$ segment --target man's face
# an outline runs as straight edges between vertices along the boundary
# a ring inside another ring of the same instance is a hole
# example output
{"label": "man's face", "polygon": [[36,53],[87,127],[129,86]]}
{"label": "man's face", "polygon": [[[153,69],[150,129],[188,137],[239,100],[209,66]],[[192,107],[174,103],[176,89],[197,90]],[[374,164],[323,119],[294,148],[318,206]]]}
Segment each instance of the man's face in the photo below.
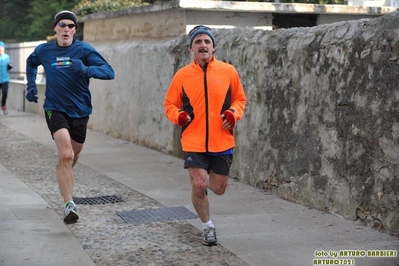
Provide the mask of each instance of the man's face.
{"label": "man's face", "polygon": [[211,59],[214,51],[213,44],[212,40],[210,36],[206,34],[198,34],[194,39],[192,43],[191,51],[193,52],[195,60],[198,61],[207,61]]}
{"label": "man's face", "polygon": [[0,54],[3,54],[5,49],[3,48],[5,47],[0,46]]}
{"label": "man's face", "polygon": [[71,20],[66,19],[59,21],[54,28],[55,33],[56,31],[58,45],[63,46],[67,46],[71,45],[73,41],[73,37],[76,32],[76,24],[74,27],[70,28],[72,24],[74,24],[75,23]]}

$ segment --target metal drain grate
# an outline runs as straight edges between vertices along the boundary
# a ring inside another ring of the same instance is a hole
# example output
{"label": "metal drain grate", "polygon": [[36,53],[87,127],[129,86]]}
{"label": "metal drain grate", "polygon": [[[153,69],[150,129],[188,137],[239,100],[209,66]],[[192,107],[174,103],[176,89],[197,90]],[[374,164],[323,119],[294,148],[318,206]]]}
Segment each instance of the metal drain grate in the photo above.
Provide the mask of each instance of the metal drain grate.
{"label": "metal drain grate", "polygon": [[165,222],[179,220],[197,219],[198,217],[197,215],[186,208],[182,206],[178,207],[170,207],[149,209],[126,211],[116,212],[126,223],[137,225],[137,224],[159,222]]}
{"label": "metal drain grate", "polygon": [[105,196],[93,197],[73,197],[73,201],[76,203],[74,204],[89,205],[106,204],[111,203],[115,203],[124,202],[121,198],[113,195],[109,196]]}

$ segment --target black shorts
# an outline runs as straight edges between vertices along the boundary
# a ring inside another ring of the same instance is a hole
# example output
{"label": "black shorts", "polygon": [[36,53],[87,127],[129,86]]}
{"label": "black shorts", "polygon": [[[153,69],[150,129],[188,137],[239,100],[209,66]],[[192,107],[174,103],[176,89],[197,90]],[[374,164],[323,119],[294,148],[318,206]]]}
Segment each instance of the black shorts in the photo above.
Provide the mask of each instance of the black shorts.
{"label": "black shorts", "polygon": [[84,143],[85,141],[87,129],[87,125],[89,118],[89,116],[81,118],[71,118],[62,112],[51,110],[45,110],[45,115],[47,124],[53,138],[53,134],[60,129],[64,128],[68,129],[71,139],[78,143]]}
{"label": "black shorts", "polygon": [[231,164],[233,160],[233,155],[219,155],[215,156],[207,155],[206,153],[184,152],[184,169],[191,167],[201,168],[207,170],[208,174],[212,170],[217,174],[228,176]]}

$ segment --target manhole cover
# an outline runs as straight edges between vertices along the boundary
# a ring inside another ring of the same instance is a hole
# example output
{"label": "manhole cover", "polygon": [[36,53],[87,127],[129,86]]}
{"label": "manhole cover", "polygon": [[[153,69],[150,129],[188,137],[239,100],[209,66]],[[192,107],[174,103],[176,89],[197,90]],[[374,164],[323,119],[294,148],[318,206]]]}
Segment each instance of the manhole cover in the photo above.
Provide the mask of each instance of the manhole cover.
{"label": "manhole cover", "polygon": [[109,196],[89,197],[73,197],[73,202],[74,200],[75,204],[88,205],[107,204],[111,203],[115,203],[124,202],[120,197],[115,196],[111,195],[113,196]]}
{"label": "manhole cover", "polygon": [[126,223],[137,225],[137,224],[159,222],[165,222],[179,220],[197,219],[198,217],[197,215],[186,208],[182,206],[178,207],[170,207],[149,209],[126,211],[116,212]]}

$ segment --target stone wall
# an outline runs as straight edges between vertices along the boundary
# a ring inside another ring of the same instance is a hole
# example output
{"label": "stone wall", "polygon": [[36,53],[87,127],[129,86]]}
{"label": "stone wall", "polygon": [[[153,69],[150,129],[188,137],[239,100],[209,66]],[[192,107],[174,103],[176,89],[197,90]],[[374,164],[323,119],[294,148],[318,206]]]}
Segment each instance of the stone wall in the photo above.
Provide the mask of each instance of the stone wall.
{"label": "stone wall", "polygon": [[[240,74],[248,99],[245,117],[238,123],[236,128],[237,146],[231,175],[246,183],[273,191],[282,198],[354,220],[359,219],[374,227],[399,235],[399,94],[397,87],[399,76],[399,13],[395,12],[378,18],[341,22],[314,27],[270,31],[245,29],[215,29],[217,59],[234,64]],[[132,38],[121,40],[91,42],[113,66],[116,72],[116,79],[112,81],[91,80],[94,112],[88,124],[92,129],[118,138],[125,139],[170,154],[180,156],[179,127],[171,125],[162,112],[164,96],[173,75],[177,70],[192,60],[188,47],[187,35],[183,34],[178,38]],[[26,103],[26,110],[34,110],[31,103]]]}
{"label": "stone wall", "polygon": [[397,88],[399,79],[399,16],[397,12],[377,19],[335,23],[317,27],[266,32],[262,31],[236,30],[229,32],[220,32],[215,36],[218,41],[217,57],[235,65],[241,75],[249,101],[245,118],[237,124],[237,145],[233,174],[246,183],[273,190],[282,198],[352,219],[359,219],[372,226],[398,234],[399,230],[399,92]]}

